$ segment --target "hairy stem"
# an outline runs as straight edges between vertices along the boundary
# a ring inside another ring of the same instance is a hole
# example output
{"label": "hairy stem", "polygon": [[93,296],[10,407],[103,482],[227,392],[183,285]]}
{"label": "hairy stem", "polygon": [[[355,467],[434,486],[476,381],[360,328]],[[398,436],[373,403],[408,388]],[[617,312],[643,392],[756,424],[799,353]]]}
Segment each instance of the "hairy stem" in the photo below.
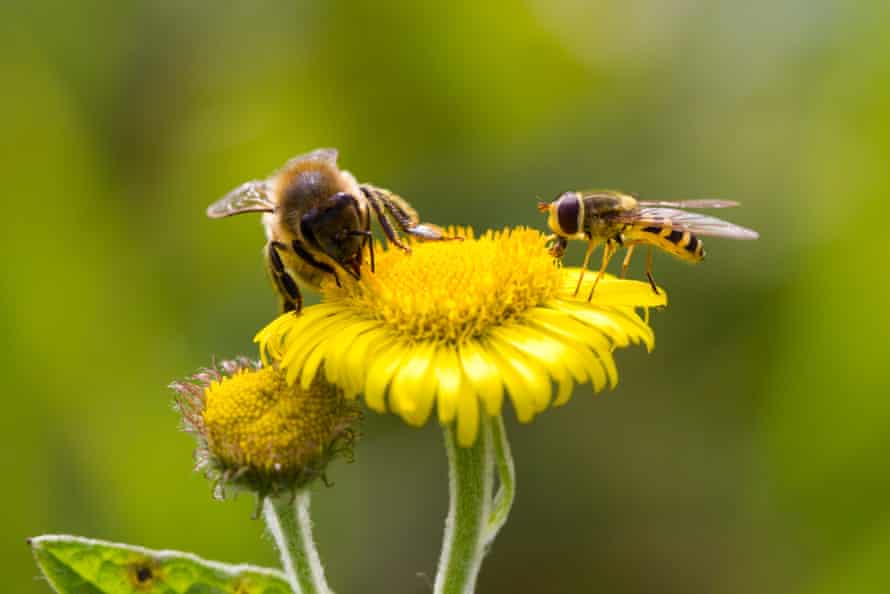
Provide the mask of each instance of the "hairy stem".
{"label": "hairy stem", "polygon": [[302,490],[294,497],[288,496],[272,498],[268,497],[264,500],[263,513],[268,529],[273,537],[281,555],[282,565],[294,594],[332,594],[325,580],[324,571],[311,533],[312,523],[309,513],[310,503],[310,491]]}
{"label": "hairy stem", "polygon": [[[450,504],[434,590],[434,594],[473,594],[483,559],[494,538],[507,519],[515,491],[515,478],[513,464],[501,417],[484,416],[476,442],[471,447],[463,448],[457,445],[454,426],[443,426],[449,469],[449,484]],[[497,496],[493,496],[495,469],[498,474],[500,485]]]}

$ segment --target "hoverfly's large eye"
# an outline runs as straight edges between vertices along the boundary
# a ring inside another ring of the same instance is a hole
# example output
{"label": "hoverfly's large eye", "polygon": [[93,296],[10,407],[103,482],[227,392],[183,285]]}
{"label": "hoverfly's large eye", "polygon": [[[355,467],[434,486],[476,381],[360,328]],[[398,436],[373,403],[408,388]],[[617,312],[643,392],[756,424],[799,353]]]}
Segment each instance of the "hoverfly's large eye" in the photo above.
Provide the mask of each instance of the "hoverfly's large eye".
{"label": "hoverfly's large eye", "polygon": [[579,222],[580,200],[576,192],[566,192],[559,197],[556,210],[557,218],[561,231],[567,235],[573,235],[579,232]]}

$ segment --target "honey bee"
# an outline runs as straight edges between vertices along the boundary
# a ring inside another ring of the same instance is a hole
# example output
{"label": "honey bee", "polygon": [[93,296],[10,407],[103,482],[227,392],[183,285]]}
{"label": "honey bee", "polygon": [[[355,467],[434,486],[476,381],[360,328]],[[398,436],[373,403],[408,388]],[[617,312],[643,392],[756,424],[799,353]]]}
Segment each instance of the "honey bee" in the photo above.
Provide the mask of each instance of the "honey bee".
{"label": "honey bee", "polygon": [[604,243],[602,264],[588,296],[589,301],[610,260],[620,246],[628,247],[622,266],[622,278],[625,276],[635,247],[640,244],[648,245],[646,275],[654,292],[658,295],[658,289],[652,276],[652,248],[657,247],[683,260],[694,263],[702,261],[705,255],[699,235],[741,240],[751,240],[759,238],[759,233],[713,217],[684,211],[679,209],[724,208],[738,206],[737,202],[716,200],[662,201],[640,201],[628,194],[613,190],[579,191],[564,192],[551,202],[538,201],[538,211],[549,214],[548,223],[555,242],[549,250],[554,257],[562,258],[570,238],[588,240],[584,263],[575,290],[577,296],[592,253],[597,244]]}
{"label": "honey bee", "polygon": [[357,280],[361,277],[364,247],[369,247],[371,272],[374,272],[374,254],[371,228],[371,213],[376,218],[388,241],[406,252],[410,251],[409,247],[400,241],[390,216],[404,233],[425,240],[442,240],[447,238],[436,225],[420,223],[417,212],[402,198],[387,190],[368,184],[361,184],[348,172],[337,167],[338,152],[334,149],[324,148],[291,159],[276,173],[266,179],[246,182],[206,208],[208,217],[219,218],[250,212],[261,212],[267,238],[264,253],[267,268],[280,299],[282,312],[301,311],[303,300],[297,281],[317,291],[326,275],[333,275],[336,282],[340,284],[339,271],[344,271]]}

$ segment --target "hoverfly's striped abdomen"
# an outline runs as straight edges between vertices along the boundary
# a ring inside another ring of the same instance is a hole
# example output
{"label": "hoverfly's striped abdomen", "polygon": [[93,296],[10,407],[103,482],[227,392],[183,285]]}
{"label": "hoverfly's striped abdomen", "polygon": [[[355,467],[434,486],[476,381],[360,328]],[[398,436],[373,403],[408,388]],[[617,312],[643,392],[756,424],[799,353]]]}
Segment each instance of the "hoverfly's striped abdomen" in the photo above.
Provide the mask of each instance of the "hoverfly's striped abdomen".
{"label": "hoverfly's striped abdomen", "polygon": [[705,255],[702,242],[697,236],[690,232],[673,229],[668,226],[647,226],[645,227],[632,227],[626,230],[623,234],[626,243],[643,243],[652,244],[664,250],[681,259],[692,262],[702,261]]}

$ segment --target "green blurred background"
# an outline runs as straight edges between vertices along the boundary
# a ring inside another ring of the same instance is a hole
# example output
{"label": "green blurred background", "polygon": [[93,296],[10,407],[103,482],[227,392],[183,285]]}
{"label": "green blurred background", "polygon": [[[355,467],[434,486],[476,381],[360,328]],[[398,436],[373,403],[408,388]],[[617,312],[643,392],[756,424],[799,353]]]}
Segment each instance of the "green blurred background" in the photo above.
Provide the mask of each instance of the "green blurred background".
{"label": "green blurred background", "polygon": [[[206,220],[205,205],[246,179],[268,174],[292,155],[320,146],[338,146],[342,163],[360,178],[398,190],[431,221],[489,227],[545,224],[533,205],[563,189],[595,186],[624,188],[648,198],[719,197],[745,203],[728,216],[763,233],[759,242],[708,241],[709,261],[696,268],[659,255],[655,275],[670,292],[671,306],[653,315],[658,348],[618,353],[622,382],[616,391],[593,399],[584,385],[567,407],[547,412],[527,427],[509,418],[520,487],[513,513],[483,568],[480,593],[849,593],[890,591],[890,385],[886,207],[890,194],[890,4],[819,0],[589,3],[579,0],[425,3],[35,2],[0,5],[0,97],[4,230],[1,476],[3,590],[24,594],[48,592],[29,556],[25,537],[47,532],[69,532],[154,547],[193,550],[205,557],[271,565],[277,561],[246,496],[224,503],[212,502],[206,481],[191,472],[192,439],[178,431],[166,384],[221,356],[252,352],[251,337],[277,310],[261,264],[262,232],[257,218]],[[332,584],[339,592],[429,593],[447,504],[445,456],[434,424],[418,431],[372,412],[354,464],[332,468],[333,489],[319,488],[315,500],[317,534]],[[573,243],[568,261],[578,263],[583,249]]]}

